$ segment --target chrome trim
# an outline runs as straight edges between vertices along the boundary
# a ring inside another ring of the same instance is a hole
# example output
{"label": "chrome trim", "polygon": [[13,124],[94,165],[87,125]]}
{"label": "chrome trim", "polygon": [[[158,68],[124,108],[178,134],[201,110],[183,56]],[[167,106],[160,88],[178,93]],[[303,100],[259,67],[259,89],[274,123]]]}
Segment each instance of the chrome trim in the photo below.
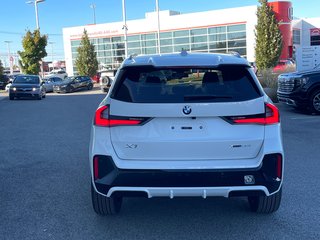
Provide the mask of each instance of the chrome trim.
{"label": "chrome trim", "polygon": [[294,88],[294,78],[284,77],[279,77],[278,80],[278,90],[279,92],[288,93],[292,92]]}
{"label": "chrome trim", "polygon": [[293,106],[297,106],[296,102],[293,100],[289,98],[285,98],[281,97],[278,96],[279,103],[280,102],[282,102],[287,104],[288,105]]}

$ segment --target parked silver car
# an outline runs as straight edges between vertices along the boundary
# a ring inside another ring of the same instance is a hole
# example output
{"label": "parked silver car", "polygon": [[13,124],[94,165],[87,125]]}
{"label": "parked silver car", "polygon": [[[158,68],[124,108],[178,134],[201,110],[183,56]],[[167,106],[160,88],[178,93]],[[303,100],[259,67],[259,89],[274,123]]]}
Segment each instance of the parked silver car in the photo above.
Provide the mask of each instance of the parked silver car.
{"label": "parked silver car", "polygon": [[48,77],[50,78],[45,78],[44,81],[44,87],[47,93],[48,92],[53,92],[53,87],[54,85],[63,81],[64,80],[58,77]]}

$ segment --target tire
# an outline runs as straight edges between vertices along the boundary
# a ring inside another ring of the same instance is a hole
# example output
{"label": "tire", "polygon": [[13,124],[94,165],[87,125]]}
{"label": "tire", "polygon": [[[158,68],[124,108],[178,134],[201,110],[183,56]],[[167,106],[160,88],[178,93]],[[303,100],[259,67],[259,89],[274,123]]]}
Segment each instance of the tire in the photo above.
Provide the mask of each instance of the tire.
{"label": "tire", "polygon": [[42,98],[46,98],[46,94],[45,93],[42,97]]}
{"label": "tire", "polygon": [[122,197],[106,197],[96,192],[93,186],[94,185],[91,185],[91,189],[92,203],[94,211],[99,215],[105,216],[108,215],[114,215],[120,212],[121,207],[122,203]]}
{"label": "tire", "polygon": [[320,90],[316,90],[311,96],[309,100],[309,107],[311,112],[319,114],[320,112]]}
{"label": "tire", "polygon": [[102,79],[102,83],[103,83],[107,86],[109,86],[111,83],[110,79],[107,77],[103,77]]}
{"label": "tire", "polygon": [[87,88],[89,90],[91,90],[93,87],[92,83],[91,85],[90,83]]}
{"label": "tire", "polygon": [[69,93],[73,92],[74,90],[74,88],[70,86],[66,88],[66,92]]}
{"label": "tire", "polygon": [[12,100],[14,100],[14,97],[10,95],[9,94],[9,99]]}
{"label": "tire", "polygon": [[42,100],[42,95],[40,94],[38,94],[37,98],[38,100]]}
{"label": "tire", "polygon": [[250,196],[249,195],[248,200],[250,207],[251,211],[258,213],[262,213],[267,214],[272,213],[278,210],[279,206],[280,206],[282,193],[282,189],[281,188],[278,192],[270,196]]}

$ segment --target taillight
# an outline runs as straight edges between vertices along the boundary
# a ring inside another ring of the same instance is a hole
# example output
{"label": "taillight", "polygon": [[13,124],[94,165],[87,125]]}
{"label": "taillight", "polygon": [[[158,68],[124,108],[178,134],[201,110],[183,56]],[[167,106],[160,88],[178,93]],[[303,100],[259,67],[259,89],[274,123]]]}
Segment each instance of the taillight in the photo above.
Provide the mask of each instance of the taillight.
{"label": "taillight", "polygon": [[139,118],[125,117],[110,116],[109,114],[109,110],[108,106],[105,106],[105,105],[98,108],[95,113],[94,124],[94,125],[104,127],[124,126],[140,125],[141,124],[147,119],[143,118]]}
{"label": "taillight", "polygon": [[98,108],[95,113],[94,124],[94,125],[99,126],[109,126],[109,119],[104,117],[103,118],[104,111],[107,111],[108,109],[108,107],[106,106],[102,106]]}
{"label": "taillight", "polygon": [[227,118],[233,122],[231,123],[240,124],[252,124],[269,125],[279,123],[280,121],[279,111],[277,107],[272,104],[268,103],[266,103],[265,106],[265,114],[252,116],[247,116],[231,117]]}

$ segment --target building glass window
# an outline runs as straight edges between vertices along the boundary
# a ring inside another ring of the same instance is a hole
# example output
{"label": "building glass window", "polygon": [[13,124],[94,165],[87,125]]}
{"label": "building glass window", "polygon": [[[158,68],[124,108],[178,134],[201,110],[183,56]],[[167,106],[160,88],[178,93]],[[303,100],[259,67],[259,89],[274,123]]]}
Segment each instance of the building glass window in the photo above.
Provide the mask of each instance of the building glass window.
{"label": "building glass window", "polygon": [[220,41],[222,42],[213,42],[209,43],[209,48],[212,49],[226,48],[226,42],[224,41]]}
{"label": "building glass window", "polygon": [[228,41],[228,46],[229,48],[238,47],[246,47],[246,40],[231,40],[233,41]]}
{"label": "building glass window", "polygon": [[196,37],[191,37],[191,41],[192,43],[207,42],[207,36],[194,36]]}
{"label": "building glass window", "polygon": [[221,26],[219,27],[213,27],[208,29],[208,33],[211,34],[221,33],[225,33],[226,31],[226,26]]}
{"label": "building glass window", "polygon": [[302,31],[293,29],[293,44],[299,44],[300,46],[301,33],[301,32]]}
{"label": "building glass window", "polygon": [[157,51],[155,47],[150,47],[152,48],[142,48],[142,54],[156,54]]}
{"label": "building glass window", "polygon": [[194,29],[190,31],[190,35],[194,36],[195,35],[203,35],[207,34],[207,28],[203,28],[201,29]]}
{"label": "building glass window", "polygon": [[208,52],[208,44],[206,43],[202,43],[200,44],[193,44],[191,45],[191,49],[192,51],[207,50]]}
{"label": "building glass window", "polygon": [[311,42],[310,46],[311,45],[312,46],[316,46],[320,45],[320,35],[318,36],[311,36],[310,40]]}
{"label": "building glass window", "polygon": [[135,41],[140,41],[140,35],[131,35],[133,36],[128,36],[127,39],[128,42]]}
{"label": "building glass window", "polygon": [[151,40],[156,39],[156,37],[155,33],[151,33],[153,34],[145,34],[141,35],[141,40]]}
{"label": "building glass window", "polygon": [[162,39],[161,38],[160,43],[161,46],[172,45],[172,39]]}
{"label": "building glass window", "polygon": [[160,39],[172,38],[172,32],[163,32],[165,33],[160,33]]}
{"label": "building glass window", "polygon": [[124,42],[123,37],[112,37],[112,41],[113,43],[118,42],[123,42],[123,40]]}
{"label": "building glass window", "polygon": [[214,35],[209,35],[209,41],[222,41],[226,40],[226,36],[227,38],[226,34],[218,34]]}
{"label": "building glass window", "polygon": [[173,47],[171,46],[164,46],[166,47],[161,47],[160,49],[161,53],[172,53],[173,51]]}
{"label": "building glass window", "polygon": [[147,41],[142,41],[141,44],[142,47],[155,47],[156,45],[156,40],[149,40]]}
{"label": "building glass window", "polygon": [[[246,24],[233,24],[235,25],[230,25],[211,27],[207,27],[183,30],[160,32],[160,52],[163,53],[179,52],[183,49],[187,51],[198,52],[207,52],[224,53],[232,51],[238,51],[242,56],[246,56]],[[124,44],[124,37],[120,34],[119,36],[100,38],[91,38],[90,40],[95,46],[99,63],[105,67],[110,68],[117,67],[123,61],[125,53]],[[157,54],[157,35],[154,31],[150,33],[130,35],[127,37],[128,45],[128,54]],[[77,55],[77,51],[81,40],[71,40],[71,45],[72,61],[75,61]],[[311,41],[311,45],[320,45],[320,40],[318,36],[312,36]],[[297,43],[300,38],[300,31],[293,31],[294,43]]]}
{"label": "building glass window", "polygon": [[229,40],[236,39],[241,39],[246,38],[246,32],[237,32],[233,33],[228,33],[228,38]]}
{"label": "building glass window", "polygon": [[190,46],[188,45],[175,45],[174,48],[174,52],[181,52],[182,50],[189,51],[190,51]]}
{"label": "building glass window", "polygon": [[71,46],[79,46],[81,41],[79,40],[72,40],[71,42]]}
{"label": "building glass window", "polygon": [[189,30],[183,30],[181,31],[174,31],[173,34],[174,37],[180,37],[189,36]]}
{"label": "building glass window", "polygon": [[183,38],[175,38],[174,40],[174,44],[185,44],[189,43],[189,37],[185,37]]}
{"label": "building glass window", "polygon": [[128,54],[130,55],[141,54],[141,49],[139,48],[134,48],[132,49],[128,49]]}
{"label": "building glass window", "polygon": [[94,38],[92,39],[90,39],[90,43],[94,44],[95,46],[98,42],[98,39]]}
{"label": "building glass window", "polygon": [[244,24],[240,24],[238,25],[233,25],[227,26],[227,31],[230,32],[242,31],[246,31],[246,25]]}
{"label": "building glass window", "polygon": [[140,46],[140,42],[128,42],[127,46],[129,47],[127,48],[139,48]]}

